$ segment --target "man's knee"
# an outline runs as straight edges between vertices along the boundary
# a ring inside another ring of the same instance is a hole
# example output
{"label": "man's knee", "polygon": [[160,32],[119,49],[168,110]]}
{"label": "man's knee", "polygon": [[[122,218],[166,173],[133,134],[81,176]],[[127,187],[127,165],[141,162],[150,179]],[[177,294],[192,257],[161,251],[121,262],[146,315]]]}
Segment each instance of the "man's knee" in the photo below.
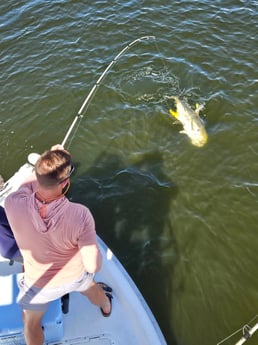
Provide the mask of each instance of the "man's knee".
{"label": "man's knee", "polygon": [[89,298],[93,295],[95,294],[96,284],[94,281],[92,281],[87,289],[87,290],[81,292],[81,294],[82,294],[88,297]]}
{"label": "man's knee", "polygon": [[41,323],[43,316],[45,312],[41,311],[37,311],[23,310],[23,320],[24,324],[28,329],[37,327],[41,327]]}

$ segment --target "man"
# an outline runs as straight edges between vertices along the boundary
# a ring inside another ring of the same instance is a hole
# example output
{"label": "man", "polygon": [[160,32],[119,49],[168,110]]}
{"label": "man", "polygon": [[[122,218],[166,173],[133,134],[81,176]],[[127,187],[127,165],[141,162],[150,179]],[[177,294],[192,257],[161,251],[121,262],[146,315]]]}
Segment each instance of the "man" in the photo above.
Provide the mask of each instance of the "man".
{"label": "man", "polygon": [[70,202],[63,194],[68,190],[70,183],[70,178],[73,168],[71,164],[71,155],[60,145],[56,145],[42,154],[35,165],[35,173],[23,183],[19,189],[6,198],[5,207],[8,219],[24,261],[24,278],[19,282],[20,292],[17,300],[23,309],[24,329],[24,334],[27,345],[43,345],[44,337],[41,325],[41,321],[49,302],[62,296],[72,291],[78,291],[89,298],[92,303],[100,307],[103,316],[109,316],[111,312],[112,289],[103,283],[95,283],[93,279],[94,273],[100,270],[102,262],[101,255],[97,243],[94,220],[88,208],[82,205]]}

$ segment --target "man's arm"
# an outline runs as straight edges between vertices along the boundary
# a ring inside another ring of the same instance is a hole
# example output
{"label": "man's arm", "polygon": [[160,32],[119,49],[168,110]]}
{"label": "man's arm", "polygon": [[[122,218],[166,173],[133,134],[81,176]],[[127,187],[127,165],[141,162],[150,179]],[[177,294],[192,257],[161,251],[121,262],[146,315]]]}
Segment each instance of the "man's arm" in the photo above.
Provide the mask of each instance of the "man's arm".
{"label": "man's arm", "polygon": [[97,245],[96,244],[94,245],[89,245],[85,246],[80,249],[83,260],[84,266],[86,271],[90,273],[94,273],[98,272],[101,268],[102,264],[102,256]]}

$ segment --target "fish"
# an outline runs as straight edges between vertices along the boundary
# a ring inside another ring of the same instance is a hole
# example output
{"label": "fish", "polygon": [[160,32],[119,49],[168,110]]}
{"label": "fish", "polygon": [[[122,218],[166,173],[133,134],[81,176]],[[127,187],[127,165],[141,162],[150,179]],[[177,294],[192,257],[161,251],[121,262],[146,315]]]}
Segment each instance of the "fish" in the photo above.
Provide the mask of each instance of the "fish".
{"label": "fish", "polygon": [[183,130],[179,133],[184,133],[190,138],[191,142],[194,146],[201,147],[205,145],[208,139],[208,136],[203,122],[199,115],[199,111],[203,108],[203,106],[196,104],[196,109],[194,110],[183,100],[181,100],[176,96],[169,97],[175,100],[176,107],[176,111],[169,109],[170,115],[180,121],[183,126]]}

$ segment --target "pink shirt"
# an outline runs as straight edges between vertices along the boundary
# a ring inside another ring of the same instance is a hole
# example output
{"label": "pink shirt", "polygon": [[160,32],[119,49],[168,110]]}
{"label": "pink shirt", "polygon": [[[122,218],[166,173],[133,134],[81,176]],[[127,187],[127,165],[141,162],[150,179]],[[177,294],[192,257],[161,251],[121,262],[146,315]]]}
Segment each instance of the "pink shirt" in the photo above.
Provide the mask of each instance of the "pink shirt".
{"label": "pink shirt", "polygon": [[15,192],[11,194],[6,198],[5,207],[8,219],[19,247],[24,259],[25,279],[27,284],[39,287],[54,287],[71,282],[76,279],[85,271],[92,273],[97,272],[101,266],[101,255],[97,243],[94,219],[88,208],[80,204],[70,202],[65,196],[46,205],[46,218],[42,219],[39,214],[39,210],[42,204],[35,196],[36,183],[34,174]]}

